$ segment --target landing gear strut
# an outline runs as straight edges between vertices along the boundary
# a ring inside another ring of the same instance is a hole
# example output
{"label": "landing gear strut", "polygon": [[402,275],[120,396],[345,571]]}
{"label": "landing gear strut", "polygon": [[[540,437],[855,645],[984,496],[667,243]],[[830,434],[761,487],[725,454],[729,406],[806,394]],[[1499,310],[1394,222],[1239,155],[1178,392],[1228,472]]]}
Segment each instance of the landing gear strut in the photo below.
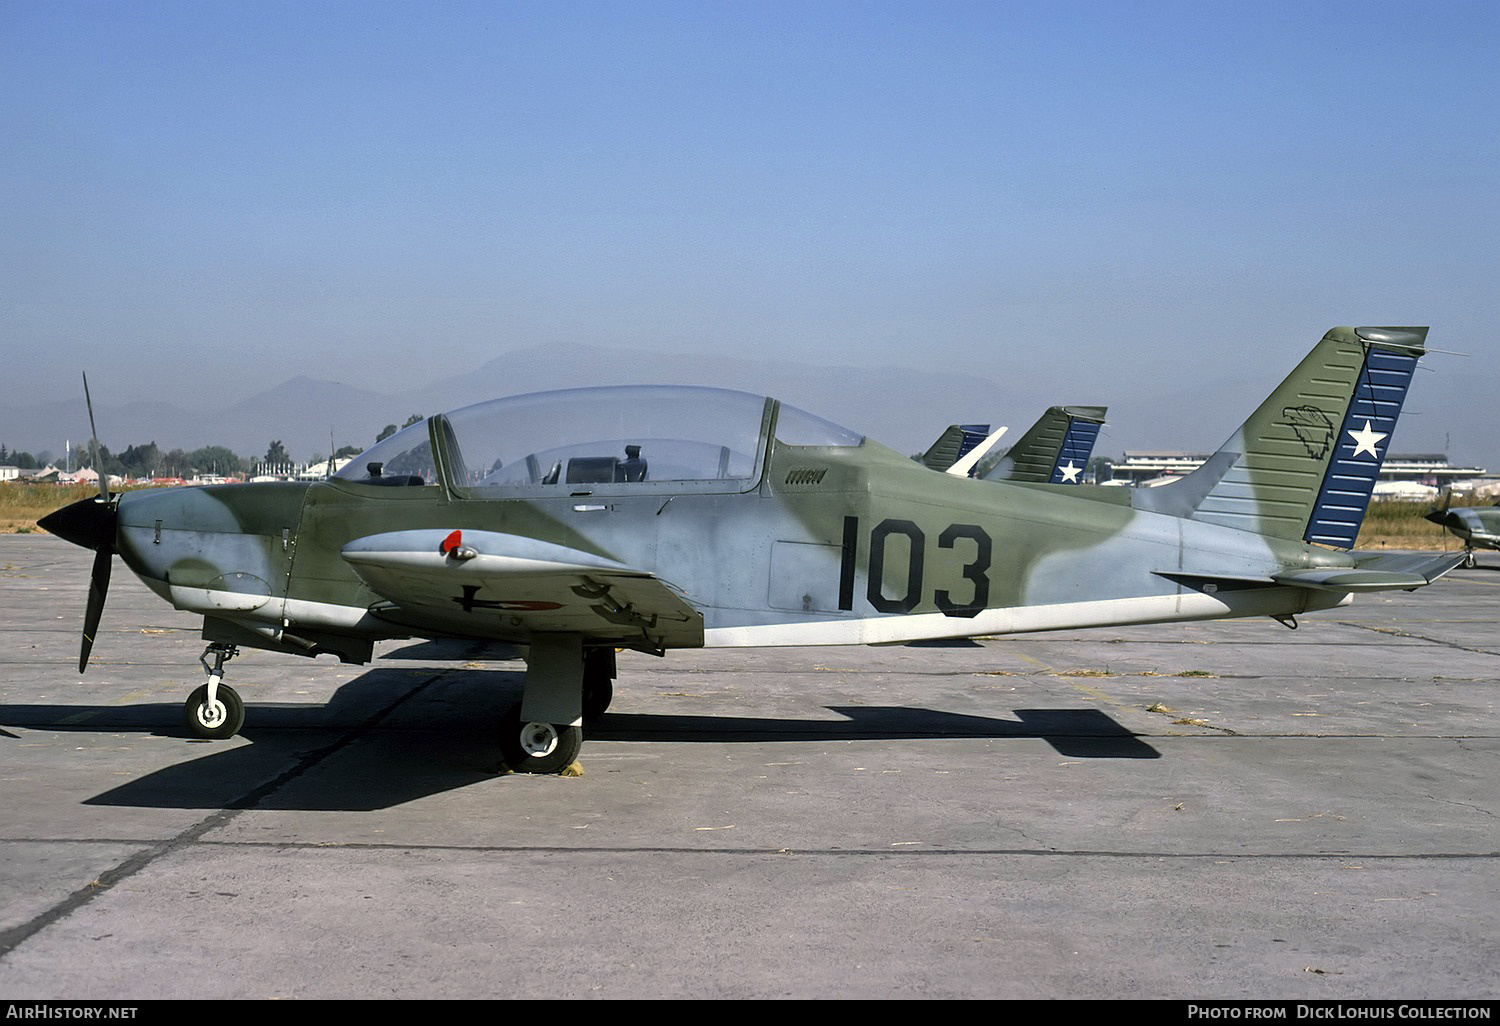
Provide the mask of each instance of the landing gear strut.
{"label": "landing gear strut", "polygon": [[[187,731],[194,737],[213,740],[230,738],[240,730],[244,722],[244,705],[236,691],[222,682],[224,663],[238,654],[237,646],[216,642],[208,645],[199,660],[208,676],[208,681],[193,691],[184,705],[184,720]],[[214,657],[212,667],[209,663],[210,655]]]}

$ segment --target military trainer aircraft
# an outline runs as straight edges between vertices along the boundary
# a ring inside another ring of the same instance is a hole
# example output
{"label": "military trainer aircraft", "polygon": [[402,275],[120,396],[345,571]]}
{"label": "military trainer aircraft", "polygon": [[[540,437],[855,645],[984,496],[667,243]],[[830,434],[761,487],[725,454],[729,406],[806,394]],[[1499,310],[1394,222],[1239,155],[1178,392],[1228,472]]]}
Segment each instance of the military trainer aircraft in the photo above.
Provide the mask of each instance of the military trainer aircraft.
{"label": "military trainer aircraft", "polygon": [[1466,543],[1464,565],[1472,569],[1476,564],[1474,548],[1500,549],[1500,503],[1484,507],[1451,507],[1452,494],[1450,490],[1442,508],[1431,510],[1424,518],[1438,524]]}
{"label": "military trainer aircraft", "polygon": [[1345,605],[1357,591],[1423,587],[1454,567],[1462,554],[1415,555],[1350,552],[1424,341],[1426,327],[1334,328],[1202,468],[1167,487],[1140,490],[973,478],[935,471],[858,434],[773,399],[720,389],[622,386],[522,395],[435,415],[380,442],[327,481],[144,490],[79,501],[42,519],[44,529],[96,552],[79,663],[85,667],[104,602],[113,554],[173,607],[202,614],[207,680],[185,702],[187,728],[202,738],[229,737],[243,725],[243,703],[222,678],[224,665],[243,646],[365,663],[379,640],[405,637],[478,639],[527,646],[523,699],[508,715],[500,740],[507,764],[521,771],[559,772],[579,754],[583,723],[602,713],[612,698],[616,648],[658,654],[681,648],[875,644],[1087,627],[1265,615],[1295,627],[1298,614]]}

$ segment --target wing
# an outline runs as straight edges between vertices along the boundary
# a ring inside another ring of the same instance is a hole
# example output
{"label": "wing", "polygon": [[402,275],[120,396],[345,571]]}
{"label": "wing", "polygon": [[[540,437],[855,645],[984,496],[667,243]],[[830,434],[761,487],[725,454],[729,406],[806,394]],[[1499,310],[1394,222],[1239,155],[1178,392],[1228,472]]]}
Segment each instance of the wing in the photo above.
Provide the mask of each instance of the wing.
{"label": "wing", "polygon": [[649,573],[597,555],[517,535],[482,531],[409,530],[366,536],[344,545],[342,555],[362,581],[385,600],[370,609],[374,615],[424,633],[525,642],[537,633],[571,633],[596,641],[659,652],[667,648],[702,646],[703,617],[676,588]]}

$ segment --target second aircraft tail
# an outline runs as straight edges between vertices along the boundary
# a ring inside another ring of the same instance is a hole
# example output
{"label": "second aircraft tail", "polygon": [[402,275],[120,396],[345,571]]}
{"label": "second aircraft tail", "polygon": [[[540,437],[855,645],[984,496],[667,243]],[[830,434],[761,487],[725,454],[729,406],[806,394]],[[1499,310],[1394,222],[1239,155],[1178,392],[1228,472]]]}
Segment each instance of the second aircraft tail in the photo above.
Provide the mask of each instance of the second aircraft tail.
{"label": "second aircraft tail", "polygon": [[1107,407],[1083,406],[1055,406],[1048,409],[1042,416],[1003,456],[980,461],[971,476],[984,479],[1057,484],[1078,484],[1087,466],[1107,411]]}

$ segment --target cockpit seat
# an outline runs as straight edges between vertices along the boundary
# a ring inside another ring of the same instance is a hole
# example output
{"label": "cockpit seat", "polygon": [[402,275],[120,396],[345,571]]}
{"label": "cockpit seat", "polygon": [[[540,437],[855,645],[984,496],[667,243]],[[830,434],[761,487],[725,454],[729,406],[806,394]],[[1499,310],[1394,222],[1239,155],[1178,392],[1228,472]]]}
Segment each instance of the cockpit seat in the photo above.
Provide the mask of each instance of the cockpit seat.
{"label": "cockpit seat", "polygon": [[617,462],[615,481],[637,482],[646,480],[648,464],[646,460],[641,457],[641,445],[630,444],[625,447],[626,459]]}
{"label": "cockpit seat", "polygon": [[618,479],[616,474],[617,460],[609,455],[600,457],[576,457],[569,459],[565,479],[567,483],[593,483],[612,482]]}

